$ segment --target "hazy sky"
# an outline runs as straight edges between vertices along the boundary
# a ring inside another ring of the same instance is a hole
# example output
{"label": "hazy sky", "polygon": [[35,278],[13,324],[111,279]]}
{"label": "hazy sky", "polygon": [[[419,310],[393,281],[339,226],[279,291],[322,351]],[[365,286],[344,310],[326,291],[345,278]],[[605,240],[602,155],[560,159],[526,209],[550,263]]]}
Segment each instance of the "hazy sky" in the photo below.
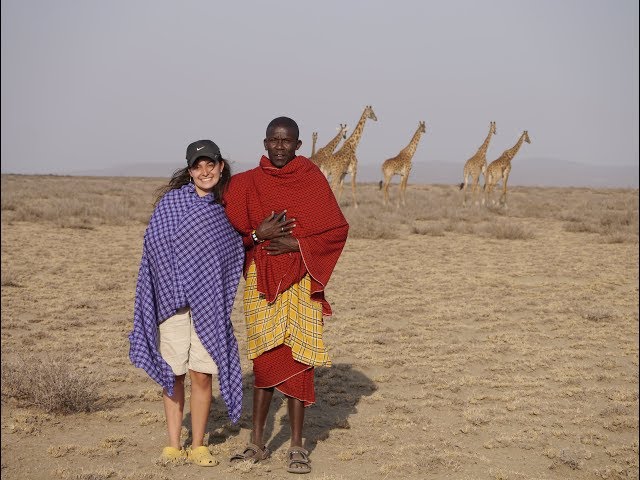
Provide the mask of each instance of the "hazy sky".
{"label": "hazy sky", "polygon": [[276,116],[289,115],[299,122],[303,144],[300,153],[310,154],[312,130],[318,132],[321,147],[335,135],[339,122],[355,126],[365,106],[371,104],[379,121],[367,122],[358,150],[359,162],[376,166],[405,147],[422,119],[428,125],[413,162],[466,162],[487,136],[490,121],[497,121],[497,131],[487,155],[490,161],[515,143],[523,130],[528,130],[532,144],[523,146],[516,160],[555,159],[589,164],[638,165],[639,148],[638,0],[467,0],[433,1],[429,0],[211,1],[2,0],[1,24],[1,148],[3,173],[69,173],[124,164],[183,164],[187,143],[202,138],[213,139],[231,161],[258,163],[267,122]]}

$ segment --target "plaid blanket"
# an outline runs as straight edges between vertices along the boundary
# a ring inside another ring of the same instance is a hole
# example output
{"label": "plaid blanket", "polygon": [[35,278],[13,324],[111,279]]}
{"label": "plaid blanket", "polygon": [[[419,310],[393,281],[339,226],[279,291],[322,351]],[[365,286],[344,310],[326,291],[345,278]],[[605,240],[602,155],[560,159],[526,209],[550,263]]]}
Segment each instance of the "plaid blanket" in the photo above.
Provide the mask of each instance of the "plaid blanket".
{"label": "plaid blanket", "polygon": [[242,271],[244,252],[241,238],[228,221],[223,207],[213,201],[212,194],[199,198],[192,183],[178,189],[170,190],[161,200],[154,211],[144,236],[143,252],[136,287],[133,329],[129,335],[130,345],[129,358],[134,365],[144,370],[172,396],[175,377],[171,368],[161,356],[158,347],[158,325],[184,307],[190,306],[195,330],[203,345],[217,365],[221,395],[227,407],[230,419],[235,422],[239,419],[242,405],[242,376],[237,342],[230,319],[233,304]]}
{"label": "plaid blanket", "polygon": [[329,354],[323,339],[323,322],[322,307],[319,302],[311,300],[310,291],[311,280],[308,274],[303,277],[301,281],[291,286],[279,295],[273,303],[268,303],[257,289],[257,276],[255,264],[252,263],[247,273],[243,299],[247,337],[247,358],[253,360],[283,343],[289,347],[294,359],[303,364],[311,366],[332,366]]}

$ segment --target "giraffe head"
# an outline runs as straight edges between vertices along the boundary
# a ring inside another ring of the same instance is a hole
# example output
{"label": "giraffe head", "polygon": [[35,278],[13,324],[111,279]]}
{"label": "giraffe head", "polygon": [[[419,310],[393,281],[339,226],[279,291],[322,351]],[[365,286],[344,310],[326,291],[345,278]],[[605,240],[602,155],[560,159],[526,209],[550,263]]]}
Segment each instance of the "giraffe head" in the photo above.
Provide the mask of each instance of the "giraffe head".
{"label": "giraffe head", "polygon": [[491,121],[490,124],[490,134],[494,135],[497,134],[496,126],[496,122],[495,121]]}
{"label": "giraffe head", "polygon": [[418,131],[422,133],[426,133],[426,125],[425,121],[420,121]]}
{"label": "giraffe head", "polygon": [[523,133],[523,140],[527,143],[531,143],[527,130],[526,129]]}
{"label": "giraffe head", "polygon": [[318,136],[318,132],[312,132],[312,141],[315,142],[317,141]]}
{"label": "giraffe head", "polygon": [[348,128],[347,124],[340,124],[340,128],[337,130],[340,131],[342,135],[342,139],[346,139],[346,134],[348,130]]}
{"label": "giraffe head", "polygon": [[367,105],[365,108],[364,115],[364,117],[370,119],[374,121],[377,121],[377,118],[373,110],[371,105]]}

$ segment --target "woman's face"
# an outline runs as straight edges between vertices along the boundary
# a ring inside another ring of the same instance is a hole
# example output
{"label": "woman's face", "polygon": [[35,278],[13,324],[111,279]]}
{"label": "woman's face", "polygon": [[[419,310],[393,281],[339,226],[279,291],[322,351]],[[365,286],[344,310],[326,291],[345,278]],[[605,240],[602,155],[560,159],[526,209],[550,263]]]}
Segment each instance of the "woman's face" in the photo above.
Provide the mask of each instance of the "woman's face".
{"label": "woman's face", "polygon": [[222,172],[224,168],[224,162],[216,162],[206,157],[202,157],[196,161],[193,167],[189,168],[189,172],[193,180],[198,195],[202,197],[213,191],[213,189],[219,181]]}

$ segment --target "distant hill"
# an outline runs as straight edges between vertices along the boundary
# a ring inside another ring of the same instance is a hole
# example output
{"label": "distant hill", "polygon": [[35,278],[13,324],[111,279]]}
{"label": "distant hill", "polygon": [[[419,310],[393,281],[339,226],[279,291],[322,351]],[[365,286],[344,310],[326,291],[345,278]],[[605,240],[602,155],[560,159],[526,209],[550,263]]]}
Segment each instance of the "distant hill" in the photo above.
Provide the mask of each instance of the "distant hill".
{"label": "distant hill", "polygon": [[[638,188],[638,166],[605,166],[587,165],[545,158],[517,158],[513,163],[508,185],[532,186],[634,188]],[[462,180],[462,171],[463,165],[443,162],[424,162],[415,159],[409,181],[414,184],[459,184]],[[173,164],[130,164],[105,168],[70,172],[71,175],[104,176],[131,176],[168,178],[177,167]],[[380,166],[360,163],[358,167],[357,182],[362,183],[377,182],[381,180]],[[254,167],[256,164],[233,162],[232,167],[233,172],[237,173]],[[399,181],[399,176],[393,179],[394,184]],[[347,175],[346,182],[350,181]]]}

